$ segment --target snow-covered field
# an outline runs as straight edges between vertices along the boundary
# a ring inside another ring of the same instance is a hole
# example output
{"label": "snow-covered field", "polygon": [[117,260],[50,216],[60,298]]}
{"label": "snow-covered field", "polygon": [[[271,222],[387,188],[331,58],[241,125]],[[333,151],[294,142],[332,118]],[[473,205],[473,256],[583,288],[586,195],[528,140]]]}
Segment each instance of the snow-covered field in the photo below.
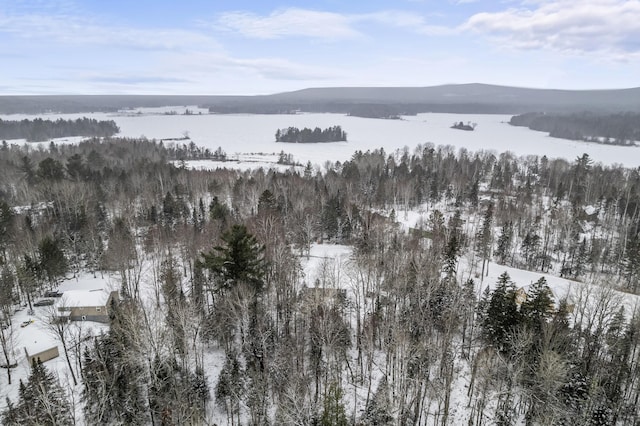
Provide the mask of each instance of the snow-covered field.
{"label": "snow-covered field", "polygon": [[[350,159],[356,150],[364,151],[382,148],[388,153],[407,147],[411,153],[418,144],[450,145],[456,149],[465,148],[471,151],[488,150],[497,153],[510,151],[518,155],[542,155],[565,158],[571,161],[586,152],[596,162],[607,164],[616,163],[634,167],[640,163],[640,148],[613,146],[551,138],[545,133],[508,125],[510,115],[462,114],[429,113],[404,117],[400,120],[369,119],[329,113],[310,113],[291,115],[259,115],[243,114],[223,115],[199,113],[196,106],[184,107],[167,107],[168,112],[176,109],[177,115],[164,115],[162,111],[143,111],[132,113],[51,114],[41,115],[0,115],[2,119],[11,120],[32,119],[37,117],[54,120],[58,118],[74,119],[86,116],[100,120],[114,120],[121,129],[120,136],[161,139],[180,138],[187,134],[195,144],[215,150],[219,146],[228,154],[259,152],[277,152],[284,151],[293,155],[294,160],[303,164],[309,161],[316,165],[322,165],[327,161],[344,161]],[[290,127],[325,127],[339,125],[348,133],[348,142],[316,144],[292,144],[274,142],[276,129]],[[468,132],[449,128],[454,123],[459,121],[477,123],[476,131]],[[180,115],[179,108],[197,111],[194,115]]]}
{"label": "snow-covered field", "polygon": [[[275,154],[235,154],[225,161],[207,160],[192,160],[184,162],[184,167],[197,170],[211,170],[222,169],[245,170],[272,169],[283,173],[290,170],[298,172],[302,172],[305,167],[280,164],[277,162],[279,156]],[[181,168],[183,162],[175,160],[174,165]]]}

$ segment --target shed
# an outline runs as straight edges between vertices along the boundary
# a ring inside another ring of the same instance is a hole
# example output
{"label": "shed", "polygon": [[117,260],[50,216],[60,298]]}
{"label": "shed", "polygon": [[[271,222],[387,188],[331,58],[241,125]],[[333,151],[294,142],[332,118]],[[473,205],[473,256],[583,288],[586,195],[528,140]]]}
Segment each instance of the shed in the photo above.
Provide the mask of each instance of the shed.
{"label": "shed", "polygon": [[29,353],[29,350],[25,347],[24,349],[26,357],[30,366],[34,360],[38,360],[43,363],[59,356],[58,346],[56,344],[55,346],[45,347],[35,347],[30,348],[32,353]]}

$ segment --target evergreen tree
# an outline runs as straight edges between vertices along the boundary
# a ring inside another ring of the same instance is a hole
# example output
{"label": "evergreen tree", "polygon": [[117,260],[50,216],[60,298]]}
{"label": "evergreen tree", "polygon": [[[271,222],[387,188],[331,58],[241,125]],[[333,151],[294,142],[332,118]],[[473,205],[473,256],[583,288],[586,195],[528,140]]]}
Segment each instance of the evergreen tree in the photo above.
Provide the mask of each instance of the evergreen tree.
{"label": "evergreen tree", "polygon": [[375,426],[384,426],[393,424],[393,417],[390,413],[390,406],[388,385],[386,377],[383,377],[379,383],[376,392],[367,405],[364,413],[360,420],[361,424]]}
{"label": "evergreen tree", "polygon": [[215,391],[216,402],[225,410],[229,419],[233,419],[234,416],[239,416],[240,410],[240,403],[244,394],[245,384],[244,374],[235,352],[228,352],[225,363],[220,373],[217,385]]}
{"label": "evergreen tree", "polygon": [[0,265],[5,264],[6,262],[6,250],[8,247],[10,240],[10,235],[11,229],[15,216],[11,208],[7,202],[3,200],[0,200]]}
{"label": "evergreen tree", "polygon": [[513,225],[511,221],[508,221],[502,226],[500,235],[498,238],[495,254],[498,263],[502,264],[506,264],[508,258],[510,254],[512,238],[513,238]]}
{"label": "evergreen tree", "polygon": [[552,317],[555,310],[553,295],[544,277],[541,278],[530,286],[526,300],[522,303],[520,311],[526,324],[538,333],[541,329],[542,325]]}
{"label": "evergreen tree", "polygon": [[55,286],[57,282],[58,278],[62,277],[67,271],[67,262],[63,252],[60,246],[59,240],[47,235],[40,243],[38,247],[39,263],[40,270],[45,274],[51,286]]}
{"label": "evergreen tree", "polygon": [[149,385],[149,401],[153,424],[160,420],[161,425],[186,424],[202,424],[204,420],[206,404],[209,398],[209,391],[204,374],[201,370],[192,372],[180,366],[175,359],[163,359],[157,356],[151,367],[151,379]]}
{"label": "evergreen tree", "polygon": [[[83,367],[84,388],[82,394],[84,405],[85,420],[90,424],[145,424],[148,420],[148,407],[145,401],[143,387],[145,380],[141,360],[132,352],[135,345],[134,336],[125,324],[130,320],[120,318],[124,315],[136,317],[136,313],[132,302],[112,303],[110,308],[111,326],[108,333],[95,338],[92,347],[85,349]],[[124,313],[125,306],[130,308]]]}
{"label": "evergreen tree", "polygon": [[28,380],[26,384],[20,381],[18,403],[15,405],[7,398],[7,408],[2,415],[2,424],[9,426],[35,425],[54,426],[75,425],[72,407],[64,390],[52,374],[38,361],[34,360]]}
{"label": "evergreen tree", "polygon": [[478,232],[476,236],[476,250],[482,261],[482,266],[481,277],[484,278],[485,267],[489,260],[491,250],[493,219],[493,203],[489,203],[483,217],[483,221],[481,229]]}
{"label": "evergreen tree", "polygon": [[344,404],[342,400],[343,391],[339,385],[335,383],[331,383],[324,399],[323,410],[318,424],[321,426],[347,426],[349,423],[346,414]]}
{"label": "evergreen tree", "polygon": [[259,294],[262,290],[266,268],[264,253],[265,247],[259,244],[254,235],[250,234],[245,225],[233,225],[231,229],[223,234],[222,239],[225,245],[216,247],[208,253],[202,253],[204,267],[216,274],[219,278],[218,290],[226,290],[240,283],[248,284]]}
{"label": "evergreen tree", "polygon": [[521,316],[516,301],[516,289],[508,274],[505,272],[499,276],[496,287],[490,295],[488,302],[483,302],[486,306],[486,310],[481,317],[482,334],[485,341],[500,351],[508,351],[508,338],[510,334],[521,322]]}

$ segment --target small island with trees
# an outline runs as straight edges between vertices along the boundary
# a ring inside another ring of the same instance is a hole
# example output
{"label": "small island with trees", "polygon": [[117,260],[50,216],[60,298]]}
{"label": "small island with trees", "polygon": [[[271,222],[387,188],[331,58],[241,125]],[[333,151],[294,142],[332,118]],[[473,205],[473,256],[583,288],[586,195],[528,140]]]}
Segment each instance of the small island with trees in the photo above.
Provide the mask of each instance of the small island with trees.
{"label": "small island with trees", "polygon": [[291,127],[284,129],[278,129],[275,134],[276,142],[297,143],[318,143],[339,142],[347,140],[347,133],[339,126],[335,126],[324,129],[317,127],[315,129],[305,128],[301,130],[295,127]]}
{"label": "small island with trees", "polygon": [[469,123],[465,124],[461,121],[459,122],[454,122],[454,124],[450,128],[455,129],[467,131],[474,131],[477,124],[468,122]]}

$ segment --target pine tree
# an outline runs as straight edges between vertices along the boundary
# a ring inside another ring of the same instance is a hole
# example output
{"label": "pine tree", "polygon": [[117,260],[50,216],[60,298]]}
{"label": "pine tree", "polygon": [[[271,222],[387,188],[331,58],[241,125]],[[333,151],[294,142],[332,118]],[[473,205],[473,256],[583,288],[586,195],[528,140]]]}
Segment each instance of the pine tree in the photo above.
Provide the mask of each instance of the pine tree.
{"label": "pine tree", "polygon": [[222,239],[225,245],[216,247],[208,253],[202,253],[203,261],[203,266],[219,276],[218,290],[224,290],[229,289],[240,283],[248,284],[258,293],[262,291],[266,269],[264,254],[265,247],[259,244],[254,236],[250,234],[245,225],[233,225],[231,229],[223,234]]}

